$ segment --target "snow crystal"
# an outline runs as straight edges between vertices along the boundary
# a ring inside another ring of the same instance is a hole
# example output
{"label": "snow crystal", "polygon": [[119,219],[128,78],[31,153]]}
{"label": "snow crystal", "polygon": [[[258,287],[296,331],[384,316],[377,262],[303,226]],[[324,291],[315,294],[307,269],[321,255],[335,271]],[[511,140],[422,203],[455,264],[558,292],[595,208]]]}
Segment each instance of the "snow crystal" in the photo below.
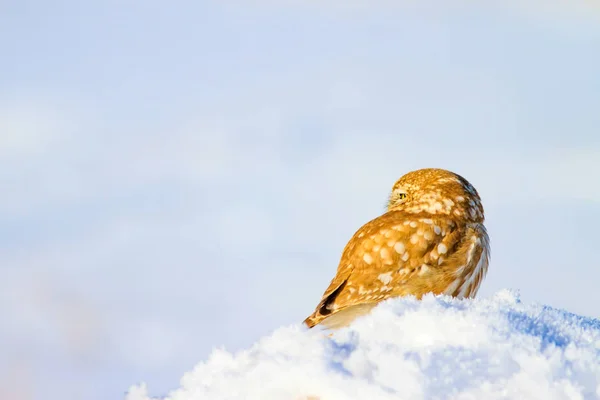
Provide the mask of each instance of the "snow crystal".
{"label": "snow crystal", "polygon": [[[168,395],[165,400],[246,399],[336,400],[341,399],[576,399],[600,399],[600,321],[579,316],[546,306],[522,304],[514,292],[502,291],[489,299],[461,300],[443,296],[426,296],[420,301],[410,297],[389,300],[379,305],[367,316],[358,319],[349,327],[328,336],[329,332],[305,329],[299,325],[281,328],[249,349],[235,354],[216,349],[208,360],[199,364],[182,378],[181,387]],[[146,385],[142,384],[130,389],[126,400],[150,400]]]}

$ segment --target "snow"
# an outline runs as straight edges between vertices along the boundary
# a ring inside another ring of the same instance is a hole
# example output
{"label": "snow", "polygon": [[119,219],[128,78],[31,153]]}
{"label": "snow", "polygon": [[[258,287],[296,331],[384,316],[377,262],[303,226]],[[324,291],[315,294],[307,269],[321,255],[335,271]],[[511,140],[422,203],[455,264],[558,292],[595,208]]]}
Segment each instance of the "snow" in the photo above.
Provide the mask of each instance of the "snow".
{"label": "snow", "polygon": [[[397,399],[600,399],[600,320],[583,317],[544,305],[524,304],[516,292],[504,290],[487,299],[460,300],[444,296],[427,296],[420,301],[409,297],[389,300],[379,305],[367,316],[357,319],[350,327],[332,333],[315,329],[308,330],[299,324],[281,328],[259,341],[249,349],[233,354],[221,349],[214,350],[210,357],[182,377],[180,388],[161,398],[173,400],[236,399],[278,400]],[[159,398],[149,396],[147,385],[141,384],[130,388],[126,400],[146,400]]]}

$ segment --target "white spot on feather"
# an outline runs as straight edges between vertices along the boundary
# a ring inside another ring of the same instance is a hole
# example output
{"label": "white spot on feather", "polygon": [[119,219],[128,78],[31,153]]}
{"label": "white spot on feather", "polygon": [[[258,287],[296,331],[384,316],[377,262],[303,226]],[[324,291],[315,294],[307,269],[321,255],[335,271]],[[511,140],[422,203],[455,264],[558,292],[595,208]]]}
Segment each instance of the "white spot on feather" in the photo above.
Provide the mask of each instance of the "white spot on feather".
{"label": "white spot on feather", "polygon": [[437,248],[438,253],[441,254],[445,254],[447,251],[448,250],[446,245],[444,243],[440,243]]}
{"label": "white spot on feather", "polygon": [[392,273],[390,272],[386,273],[383,273],[378,276],[378,279],[385,285],[386,285],[392,281]]}
{"label": "white spot on feather", "polygon": [[446,207],[450,208],[451,207],[455,204],[451,199],[444,198],[443,201],[446,206]]}
{"label": "white spot on feather", "polygon": [[471,208],[469,210],[470,217],[473,219],[475,219],[477,217],[477,213],[475,209]]}
{"label": "white spot on feather", "polygon": [[405,251],[405,247],[404,243],[399,241],[400,242],[396,242],[394,246],[394,250],[399,254],[403,254]]}
{"label": "white spot on feather", "polygon": [[430,266],[426,264],[422,264],[424,265],[421,265],[418,275],[423,275],[427,273],[429,271],[430,267]]}

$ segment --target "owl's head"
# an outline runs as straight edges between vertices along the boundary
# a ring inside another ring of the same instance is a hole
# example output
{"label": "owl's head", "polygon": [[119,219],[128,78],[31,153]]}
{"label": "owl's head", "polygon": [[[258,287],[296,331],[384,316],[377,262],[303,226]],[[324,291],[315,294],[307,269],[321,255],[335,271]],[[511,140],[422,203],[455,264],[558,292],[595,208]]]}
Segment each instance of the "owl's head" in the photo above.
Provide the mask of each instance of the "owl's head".
{"label": "owl's head", "polygon": [[443,169],[427,168],[410,172],[401,177],[394,185],[389,197],[387,207],[388,211],[393,210],[401,210],[406,212],[415,213],[442,214],[474,222],[484,222],[484,213],[480,198],[475,188],[464,178],[457,174]]}

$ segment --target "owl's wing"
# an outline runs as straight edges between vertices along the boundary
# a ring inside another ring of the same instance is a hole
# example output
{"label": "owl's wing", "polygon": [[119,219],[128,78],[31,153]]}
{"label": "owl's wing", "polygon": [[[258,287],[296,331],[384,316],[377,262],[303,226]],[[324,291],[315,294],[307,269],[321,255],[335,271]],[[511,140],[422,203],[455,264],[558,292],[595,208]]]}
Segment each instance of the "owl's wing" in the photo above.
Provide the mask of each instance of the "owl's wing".
{"label": "owl's wing", "polygon": [[312,315],[304,321],[307,326],[311,327],[341,311],[351,308],[359,314],[367,312],[380,301],[390,297],[408,295],[414,295],[420,298],[423,294],[431,292],[440,293],[456,278],[445,267],[456,254],[461,240],[464,236],[464,227],[448,217],[434,218],[430,215],[409,214],[401,211],[390,211],[362,226],[354,235],[344,250],[337,272]]}
{"label": "owl's wing", "polygon": [[343,291],[354,268],[352,264],[346,264],[342,265],[340,262],[337,273],[324,293],[320,302],[313,313],[303,321],[310,329],[332,313],[331,304],[335,301],[339,294]]}

